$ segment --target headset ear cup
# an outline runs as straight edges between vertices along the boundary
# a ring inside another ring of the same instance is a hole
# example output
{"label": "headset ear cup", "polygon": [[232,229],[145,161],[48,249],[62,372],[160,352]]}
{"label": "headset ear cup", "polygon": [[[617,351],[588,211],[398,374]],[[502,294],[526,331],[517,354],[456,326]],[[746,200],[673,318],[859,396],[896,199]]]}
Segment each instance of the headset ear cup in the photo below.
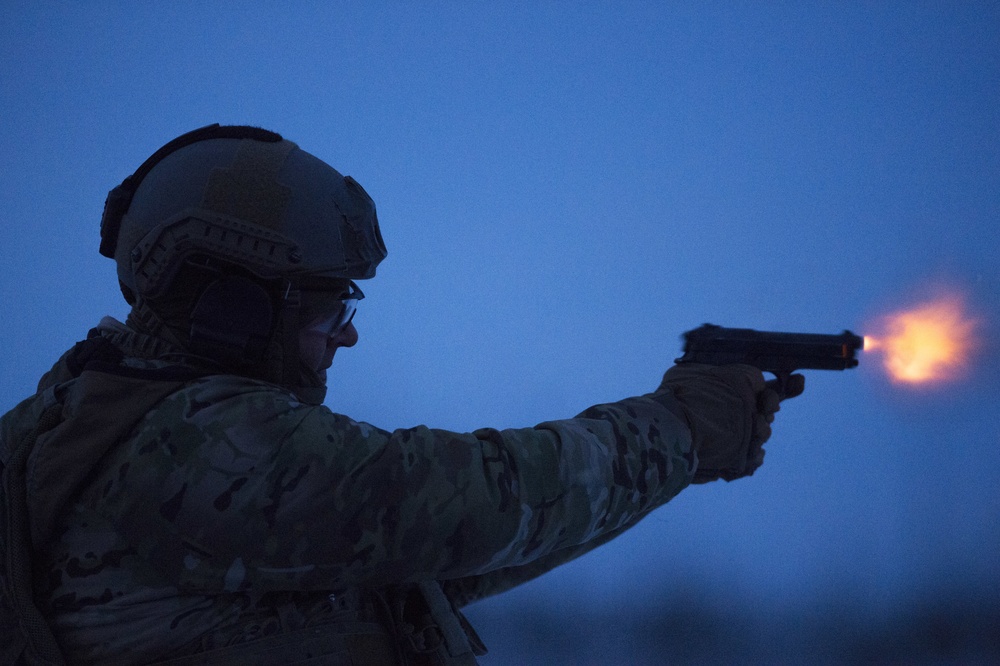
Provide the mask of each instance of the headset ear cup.
{"label": "headset ear cup", "polygon": [[239,366],[261,362],[267,350],[273,329],[274,315],[271,297],[264,288],[249,278],[234,276],[225,276],[213,281],[203,291],[191,313],[190,344],[193,352],[212,358],[225,364]]}

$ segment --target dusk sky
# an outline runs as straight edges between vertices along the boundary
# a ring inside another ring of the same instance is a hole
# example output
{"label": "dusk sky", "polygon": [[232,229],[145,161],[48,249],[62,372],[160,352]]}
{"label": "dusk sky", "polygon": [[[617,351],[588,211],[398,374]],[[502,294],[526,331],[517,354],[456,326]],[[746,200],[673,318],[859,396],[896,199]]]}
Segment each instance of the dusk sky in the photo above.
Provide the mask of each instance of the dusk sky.
{"label": "dusk sky", "polygon": [[[878,351],[865,352],[854,371],[807,373],[805,395],[783,404],[763,467],[750,479],[689,488],[621,539],[522,588],[471,608],[469,614],[492,651],[483,664],[514,663],[493,620],[531,607],[572,615],[607,607],[626,619],[673,597],[794,614],[836,603],[874,621],[900,606],[955,594],[1000,605],[1000,359],[995,334],[1000,312],[1000,5],[993,2],[773,2],[219,3],[123,3],[14,1],[0,9],[0,151],[1,251],[0,408],[5,411],[32,392],[40,375],[106,313],[125,319],[113,262],[98,255],[100,217],[106,193],[170,138],[212,122],[268,127],[357,179],[375,199],[388,254],[354,318],[362,341],[337,355],[326,403],[333,411],[388,429],[422,424],[462,431],[483,427],[519,427],[574,415],[592,404],[649,392],[681,349],[680,334],[705,322],[766,330],[878,335],[885,316],[945,295],[959,301],[974,333],[968,363],[954,379],[912,386],[891,382]],[[532,663],[533,645],[519,645],[522,663]]]}

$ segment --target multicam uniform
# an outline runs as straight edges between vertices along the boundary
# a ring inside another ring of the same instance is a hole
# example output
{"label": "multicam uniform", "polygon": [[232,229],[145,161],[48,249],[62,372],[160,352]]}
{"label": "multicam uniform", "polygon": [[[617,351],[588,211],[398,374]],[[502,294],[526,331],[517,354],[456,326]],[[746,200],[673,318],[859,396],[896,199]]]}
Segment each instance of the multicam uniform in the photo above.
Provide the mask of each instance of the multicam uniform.
{"label": "multicam uniform", "polygon": [[[2,418],[0,449],[34,428],[45,403],[62,402],[62,423],[39,437],[28,466],[28,493],[39,602],[68,658],[80,663],[144,663],[239,644],[266,645],[267,637],[344,635],[354,659],[375,661],[379,646],[357,647],[366,631],[383,632],[392,643],[430,650],[436,640],[393,605],[418,589],[453,663],[473,663],[480,644],[456,608],[526,581],[616,536],[686,487],[697,467],[682,406],[665,391],[590,408],[576,417],[520,430],[481,429],[467,435],[422,427],[389,432],[298,400],[287,389],[251,378],[200,372],[165,344],[106,318],[87,341],[70,352],[40,381],[39,393]],[[292,662],[288,646],[276,649],[274,663]],[[309,637],[295,640],[300,657],[308,656]]]}

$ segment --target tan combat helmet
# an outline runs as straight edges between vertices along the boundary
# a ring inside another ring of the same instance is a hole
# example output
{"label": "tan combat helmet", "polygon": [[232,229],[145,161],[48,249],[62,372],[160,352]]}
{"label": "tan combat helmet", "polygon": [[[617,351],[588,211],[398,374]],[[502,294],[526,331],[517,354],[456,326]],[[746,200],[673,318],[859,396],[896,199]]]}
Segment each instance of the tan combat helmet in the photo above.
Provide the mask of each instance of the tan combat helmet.
{"label": "tan combat helmet", "polygon": [[[297,311],[301,290],[344,290],[350,280],[371,278],[386,253],[372,200],[358,183],[274,132],[252,127],[213,124],[183,135],[164,145],[108,195],[101,225],[101,254],[116,260],[119,280],[126,299],[145,317],[156,321],[156,305],[180,289],[191,291],[192,319],[180,336],[185,347],[230,365],[259,363],[282,337],[285,359],[297,358],[297,345],[291,340],[298,324]],[[283,379],[290,381],[298,369],[284,362]],[[204,280],[180,279],[192,269],[200,271]]]}

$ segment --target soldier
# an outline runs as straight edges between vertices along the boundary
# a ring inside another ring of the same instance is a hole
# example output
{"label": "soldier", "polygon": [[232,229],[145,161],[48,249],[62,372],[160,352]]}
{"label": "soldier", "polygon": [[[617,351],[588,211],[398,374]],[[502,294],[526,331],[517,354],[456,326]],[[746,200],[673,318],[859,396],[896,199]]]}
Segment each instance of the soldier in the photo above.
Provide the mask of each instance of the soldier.
{"label": "soldier", "polygon": [[326,371],[337,350],[359,339],[352,320],[363,293],[354,281],[371,278],[386,254],[372,200],[359,184],[273,132],[250,127],[212,125],[179,137],[159,150],[109,194],[101,226],[101,253],[116,260],[121,289],[132,308],[125,324],[106,317],[41,379],[37,392],[1,419],[4,565],[0,611],[4,635],[12,636],[0,659],[56,663],[293,664],[474,664],[485,648],[458,609],[471,601],[512,588],[612,539],[692,483],[749,476],[759,466],[779,399],[757,370],[746,366],[674,366],[654,392],[590,408],[574,418],[545,422],[533,428],[456,433],[420,427],[389,432],[333,412],[324,405]]}

